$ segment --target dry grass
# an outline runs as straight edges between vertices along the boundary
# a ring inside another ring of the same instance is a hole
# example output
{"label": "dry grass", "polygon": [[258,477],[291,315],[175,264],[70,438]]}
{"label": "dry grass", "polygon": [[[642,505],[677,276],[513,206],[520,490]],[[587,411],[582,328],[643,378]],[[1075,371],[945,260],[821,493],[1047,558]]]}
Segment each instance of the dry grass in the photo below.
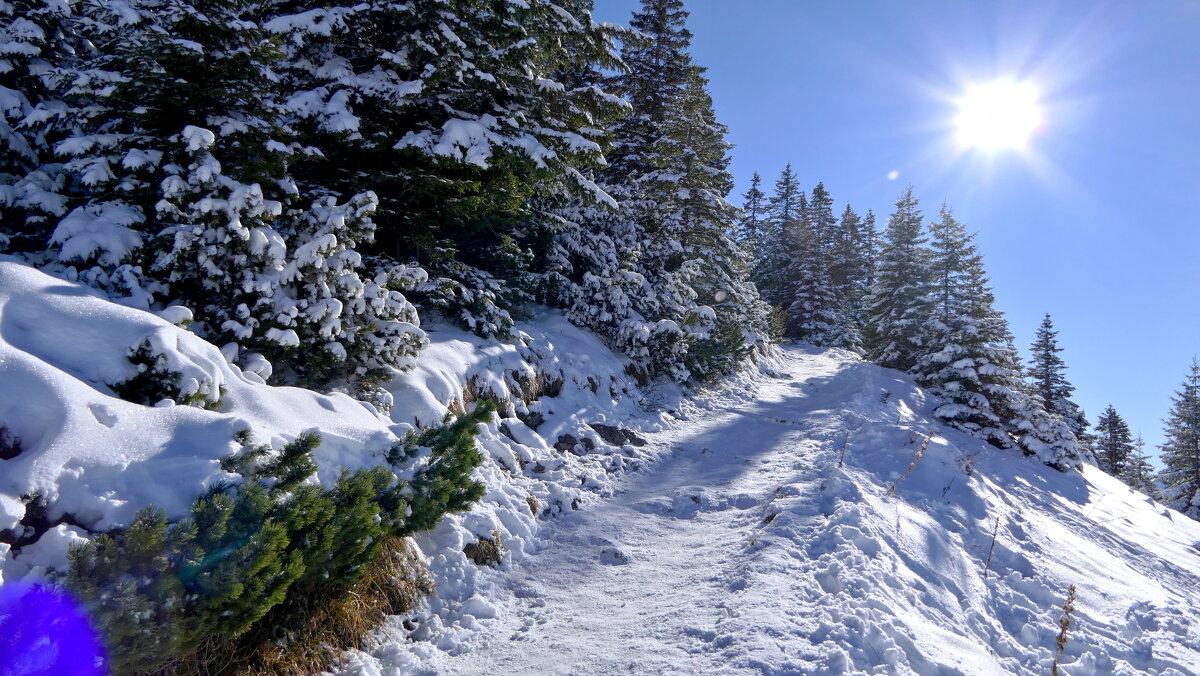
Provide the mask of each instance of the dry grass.
{"label": "dry grass", "polygon": [[434,582],[409,539],[391,536],[382,542],[377,555],[357,581],[347,588],[335,585],[289,595],[288,600],[274,609],[248,632],[237,638],[209,642],[186,660],[171,665],[160,673],[184,676],[196,676],[280,674],[315,674],[327,669],[346,649],[363,648],[372,630],[388,616],[402,614],[434,590]]}
{"label": "dry grass", "polygon": [[1072,625],[1072,614],[1075,609],[1074,605],[1077,589],[1073,583],[1068,589],[1068,594],[1065,602],[1062,607],[1063,611],[1059,621],[1060,631],[1056,638],[1056,651],[1051,670],[1051,676],[1056,676],[1060,673],[1059,668],[1059,662],[1063,654],[1068,641],[1068,634],[1069,630]]}
{"label": "dry grass", "polygon": [[887,493],[887,497],[894,497],[899,483],[909,476],[915,469],[924,455],[932,438],[938,433],[935,428],[927,435],[916,453],[913,460],[910,464],[907,469],[892,485]]}
{"label": "dry grass", "polygon": [[493,531],[492,538],[481,537],[478,542],[467,544],[463,550],[464,554],[478,565],[495,565],[501,561],[503,549],[501,538],[498,531]]}

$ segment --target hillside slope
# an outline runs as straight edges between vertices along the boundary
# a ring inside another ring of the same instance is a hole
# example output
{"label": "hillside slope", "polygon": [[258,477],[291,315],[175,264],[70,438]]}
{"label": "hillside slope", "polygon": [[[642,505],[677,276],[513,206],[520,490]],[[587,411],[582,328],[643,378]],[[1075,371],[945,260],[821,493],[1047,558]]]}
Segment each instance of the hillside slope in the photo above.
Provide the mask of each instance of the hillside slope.
{"label": "hillside slope", "polygon": [[1066,674],[1200,673],[1200,524],[1162,508],[1090,466],[1082,473],[1062,473],[956,433],[935,429],[925,395],[907,379],[837,351],[785,348],[779,377],[763,377],[747,391],[734,388],[701,400],[667,429],[647,435],[651,452],[663,460],[617,481],[617,496],[556,519],[497,569],[477,569],[474,602],[489,608],[479,627],[439,646],[413,640],[398,622],[382,632],[379,647],[347,656],[341,674],[437,673],[792,673],[1045,674],[1050,668],[1068,585],[1078,587],[1074,616],[1062,662]]}
{"label": "hillside slope", "polygon": [[[114,304],[89,289],[0,258],[0,423],[6,427],[0,470],[0,583],[42,579],[64,569],[70,543],[127,523],[137,508],[153,502],[177,518],[208,485],[229,479],[218,461],[236,449],[235,432],[248,429],[277,447],[309,428],[323,432],[314,481],[329,484],[344,467],[374,467],[399,435],[488,397],[500,407],[477,437],[487,460],[475,472],[488,491],[480,503],[414,538],[439,588],[424,606],[381,627],[373,648],[346,654],[340,673],[697,673],[1046,673],[1068,584],[1078,585],[1077,609],[1064,660],[1067,673],[1200,673],[1200,525],[1161,507],[1093,468],[1066,474],[934,426],[926,396],[907,379],[842,352],[791,348],[713,391],[685,400],[671,387],[640,388],[625,373],[625,361],[551,311],[520,324],[511,341],[484,340],[444,324],[424,326],[430,340],[415,368],[388,385],[397,405],[387,416],[346,396],[264,384],[265,365],[253,373],[229,364],[230,349],[209,344],[177,324],[185,314],[171,309],[160,316]],[[137,373],[129,351],[147,340],[178,376],[179,397],[208,393],[212,410],[163,400],[153,407],[125,401],[114,388]],[[498,538],[502,555],[498,567],[479,566],[463,550]]]}

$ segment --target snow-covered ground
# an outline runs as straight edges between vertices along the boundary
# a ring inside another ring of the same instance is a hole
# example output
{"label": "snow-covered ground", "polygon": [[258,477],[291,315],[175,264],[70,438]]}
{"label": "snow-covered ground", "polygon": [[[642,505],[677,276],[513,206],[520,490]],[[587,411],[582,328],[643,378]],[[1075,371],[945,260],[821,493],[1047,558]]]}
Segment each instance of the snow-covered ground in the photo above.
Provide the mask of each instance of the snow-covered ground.
{"label": "snow-covered ground", "polygon": [[[474,631],[459,631],[451,641],[411,641],[397,621],[382,632],[379,647],[347,656],[341,674],[458,673],[909,673],[930,674],[1049,673],[1068,585],[1079,588],[1062,666],[1064,674],[1200,673],[1200,524],[1162,508],[1094,468],[1065,474],[931,425],[925,394],[905,378],[842,353],[786,348],[776,377],[761,376],[748,391],[732,387],[687,406],[682,419],[648,436],[650,456],[662,458],[645,469],[616,479],[616,496],[544,522],[499,568],[473,571],[476,596],[461,602],[487,608]],[[461,591],[454,577],[440,582]]]}
{"label": "snow-covered ground", "polygon": [[[39,578],[63,567],[70,542],[127,522],[137,508],[153,502],[179,517],[208,484],[225,479],[218,460],[235,449],[234,432],[245,428],[277,446],[314,426],[323,433],[317,480],[333,481],[340,468],[376,465],[396,436],[486,396],[500,402],[500,415],[480,429],[486,460],[477,472],[488,493],[469,513],[452,515],[416,539],[439,586],[435,596],[409,616],[390,618],[371,650],[348,653],[337,671],[346,675],[417,673],[1048,673],[1068,585],[1079,588],[1063,663],[1065,674],[1200,673],[1200,524],[1163,508],[1093,468],[1066,474],[933,425],[931,401],[907,379],[843,352],[787,347],[756,369],[686,401],[672,387],[640,388],[624,373],[625,361],[550,311],[521,324],[513,341],[484,340],[446,325],[425,326],[430,341],[414,368],[388,386],[397,404],[388,417],[348,397],[264,384],[264,363],[247,372],[231,364],[232,348],[210,345],[175,323],[186,317],[177,309],[157,315],[116,305],[87,289],[0,257],[0,421],[21,444],[17,457],[0,460],[0,527],[18,546],[0,543],[0,582]],[[147,340],[181,376],[180,395],[224,392],[214,410],[165,402],[147,407],[117,398],[112,386],[136,373],[128,351]],[[503,544],[503,562],[496,568],[475,565],[462,548],[497,535]]]}

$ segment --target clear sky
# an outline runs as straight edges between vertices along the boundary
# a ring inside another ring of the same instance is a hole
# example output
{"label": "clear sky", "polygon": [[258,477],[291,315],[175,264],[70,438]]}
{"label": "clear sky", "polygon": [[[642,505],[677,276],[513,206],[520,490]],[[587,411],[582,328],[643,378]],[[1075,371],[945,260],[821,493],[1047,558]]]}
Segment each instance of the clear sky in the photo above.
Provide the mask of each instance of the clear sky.
{"label": "clear sky", "polygon": [[[1200,346],[1200,0],[990,2],[862,0],[835,2],[788,0],[686,0],[696,62],[707,67],[718,116],[729,127],[737,189],[730,199],[739,205],[753,171],[761,172],[766,191],[789,161],[807,188],[823,180],[840,206],[848,201],[860,212],[873,208],[882,226],[897,194],[911,182],[927,217],[945,200],[977,236],[998,300],[1025,355],[1044,312],[1052,313],[1077,399],[1092,420],[1110,402],[1155,451],[1172,395]],[[1023,151],[963,149],[955,133],[958,103],[970,85],[1000,78],[1028,81],[1040,92],[1043,123]],[[625,25],[638,0],[597,0],[596,18]]]}

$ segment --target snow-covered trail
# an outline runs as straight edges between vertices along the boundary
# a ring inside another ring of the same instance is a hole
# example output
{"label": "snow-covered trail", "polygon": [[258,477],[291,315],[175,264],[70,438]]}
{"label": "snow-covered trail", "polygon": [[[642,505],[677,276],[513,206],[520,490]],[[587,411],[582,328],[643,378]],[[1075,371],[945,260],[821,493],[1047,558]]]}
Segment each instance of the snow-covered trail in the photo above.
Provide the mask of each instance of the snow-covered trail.
{"label": "snow-covered trail", "polygon": [[614,499],[556,520],[543,531],[544,548],[509,572],[514,605],[470,652],[439,665],[446,673],[693,673],[731,669],[730,658],[745,651],[734,634],[722,635],[717,622],[738,613],[733,593],[746,587],[747,552],[756,548],[756,530],[770,514],[777,487],[786,481],[796,490],[798,475],[816,475],[814,455],[829,447],[819,433],[839,424],[822,425],[822,416],[836,416],[842,387],[824,388],[823,396],[811,395],[819,381],[836,379],[843,363],[822,356],[791,352],[785,362],[789,376],[768,380],[744,408],[703,412],[672,430],[650,435],[649,442],[670,447],[673,456],[647,471],[629,476]]}

